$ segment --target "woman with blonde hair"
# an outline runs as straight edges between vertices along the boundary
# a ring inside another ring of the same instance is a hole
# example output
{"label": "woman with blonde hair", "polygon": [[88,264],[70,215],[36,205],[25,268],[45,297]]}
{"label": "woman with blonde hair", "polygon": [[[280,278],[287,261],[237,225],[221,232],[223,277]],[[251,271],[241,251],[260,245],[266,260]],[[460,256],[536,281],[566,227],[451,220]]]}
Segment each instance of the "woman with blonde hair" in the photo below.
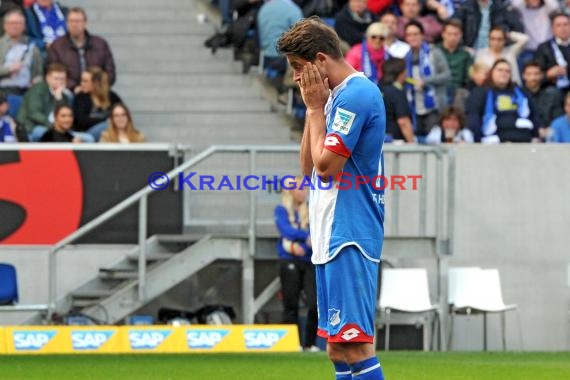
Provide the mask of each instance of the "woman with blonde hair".
{"label": "woman with blonde hair", "polygon": [[288,178],[282,182],[283,190],[281,204],[276,206],[274,214],[276,225],[280,235],[277,245],[277,249],[280,260],[280,273],[283,307],[284,307],[282,323],[293,324],[298,324],[299,302],[302,290],[305,294],[305,303],[308,309],[303,346],[308,351],[319,351],[315,343],[316,339],[318,321],[316,299],[316,288],[315,269],[311,261],[312,249],[309,228],[309,214],[307,200],[308,186],[302,186],[304,178],[298,176],[294,178]]}
{"label": "woman with blonde hair", "polygon": [[111,107],[109,127],[101,134],[100,142],[105,143],[138,143],[145,142],[145,136],[134,127],[131,114],[128,108],[122,103],[118,103]]}
{"label": "woman with blonde hair", "polygon": [[355,69],[362,72],[372,81],[377,84],[382,79],[383,73],[383,66],[385,59],[385,55],[384,42],[390,32],[387,26],[380,22],[375,22],[368,26],[365,37],[361,43],[353,46],[347,53],[345,58],[350,65]]}
{"label": "woman with blonde hair", "polygon": [[75,124],[74,130],[89,133],[98,141],[102,132],[108,127],[107,120],[109,117],[111,107],[115,104],[121,102],[120,97],[110,89],[108,74],[99,67],[89,67],[82,73],[80,86],[81,92],[76,96],[73,104]]}

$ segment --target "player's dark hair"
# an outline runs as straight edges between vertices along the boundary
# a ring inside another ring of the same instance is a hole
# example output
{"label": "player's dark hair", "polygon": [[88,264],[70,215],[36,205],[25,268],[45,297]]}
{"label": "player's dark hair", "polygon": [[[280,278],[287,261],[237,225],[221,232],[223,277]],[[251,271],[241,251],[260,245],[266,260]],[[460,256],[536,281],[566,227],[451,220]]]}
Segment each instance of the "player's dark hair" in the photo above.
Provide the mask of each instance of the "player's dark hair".
{"label": "player's dark hair", "polygon": [[318,52],[323,53],[337,60],[343,57],[340,46],[340,39],[334,30],[323,22],[318,16],[313,16],[299,21],[288,31],[283,34],[277,42],[277,49],[280,54],[297,56],[311,62],[315,60]]}
{"label": "player's dark hair", "polygon": [[383,74],[382,83],[389,84],[395,82],[397,77],[402,73],[406,71],[406,65],[405,60],[397,58],[391,58],[383,63]]}
{"label": "player's dark hair", "polygon": [[405,26],[404,30],[407,31],[408,28],[413,26],[417,27],[422,35],[425,35],[425,31],[423,26],[419,21],[415,20],[410,20]]}

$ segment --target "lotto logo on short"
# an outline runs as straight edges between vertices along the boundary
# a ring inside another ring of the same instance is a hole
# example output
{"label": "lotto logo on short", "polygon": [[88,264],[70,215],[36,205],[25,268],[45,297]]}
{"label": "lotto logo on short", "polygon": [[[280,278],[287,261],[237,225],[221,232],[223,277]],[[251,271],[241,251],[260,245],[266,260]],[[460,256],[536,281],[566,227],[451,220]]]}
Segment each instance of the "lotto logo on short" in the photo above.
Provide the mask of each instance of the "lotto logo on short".
{"label": "lotto logo on short", "polygon": [[56,331],[50,331],[28,331],[14,332],[13,335],[14,345],[16,350],[40,350],[56,335]]}
{"label": "lotto logo on short", "polygon": [[129,340],[131,349],[142,350],[150,350],[158,348],[165,339],[170,335],[171,331],[165,330],[134,330],[129,332]]}
{"label": "lotto logo on short", "polygon": [[244,332],[245,344],[247,349],[269,349],[273,347],[277,342],[283,338],[286,333],[286,330],[245,330]]}
{"label": "lotto logo on short", "polygon": [[359,330],[355,328],[351,328],[351,329],[345,331],[340,337],[346,341],[349,341],[359,336],[360,335],[360,331]]}
{"label": "lotto logo on short", "polygon": [[336,111],[335,117],[334,117],[332,129],[336,131],[345,135],[349,133],[356,116],[356,114],[349,111],[343,109],[339,107]]}
{"label": "lotto logo on short", "polygon": [[112,331],[73,331],[71,336],[73,348],[75,350],[95,350],[99,349],[113,336],[114,332]]}
{"label": "lotto logo on short", "polygon": [[216,346],[225,338],[229,331],[230,330],[202,330],[198,331],[192,330],[188,330],[186,336],[187,340],[188,348],[193,349],[212,349]]}

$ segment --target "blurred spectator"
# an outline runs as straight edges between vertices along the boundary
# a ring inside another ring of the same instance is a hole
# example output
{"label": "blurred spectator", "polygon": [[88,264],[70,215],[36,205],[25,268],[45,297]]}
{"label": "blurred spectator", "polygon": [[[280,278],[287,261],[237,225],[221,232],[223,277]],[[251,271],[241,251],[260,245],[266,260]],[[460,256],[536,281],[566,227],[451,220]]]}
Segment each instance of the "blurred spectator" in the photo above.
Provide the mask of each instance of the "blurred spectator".
{"label": "blurred spectator", "polygon": [[424,30],[424,38],[427,42],[431,43],[438,40],[442,31],[442,26],[433,15],[420,16],[422,10],[422,6],[419,0],[402,0],[400,7],[403,15],[399,18],[397,34],[398,38],[405,38],[405,26],[412,20],[418,21],[422,26]]}
{"label": "blurred spectator", "polygon": [[393,3],[393,0],[368,0],[367,6],[370,11],[374,14],[376,15],[380,15],[389,10]]}
{"label": "blurred spectator", "polygon": [[65,104],[70,105],[72,101],[72,94],[65,88],[66,76],[66,67],[60,64],[51,64],[47,69],[45,80],[34,85],[25,95],[17,116],[17,120],[22,124],[31,135],[30,141],[38,141],[52,123],[53,121],[53,111],[59,105]]}
{"label": "blurred spectator", "polygon": [[487,80],[489,72],[489,67],[486,65],[481,63],[475,62],[469,69],[469,81],[467,87],[469,91],[475,87],[479,87],[484,86]]}
{"label": "blurred spectator", "polygon": [[[475,57],[475,61],[485,64],[489,67],[491,67],[497,59],[503,58],[509,62],[511,66],[511,76],[513,80],[517,85],[521,85],[521,80],[518,66],[517,57],[524,49],[529,38],[526,34],[512,31],[508,33],[500,26],[496,26],[491,28],[489,35],[489,47],[478,50]],[[510,45],[506,46],[507,38],[514,42]]]}
{"label": "blurred spectator", "polygon": [[18,142],[18,140],[15,121],[8,115],[8,103],[7,99],[4,95],[0,94],[0,143],[13,143]]}
{"label": "blurred spectator", "polygon": [[462,27],[461,22],[455,19],[451,19],[445,23],[442,35],[443,41],[437,45],[441,50],[446,59],[451,72],[451,81],[448,90],[448,102],[451,104],[458,104],[459,108],[464,108],[463,104],[467,96],[466,88],[469,78],[468,72],[472,62],[472,58],[470,53],[462,47]]}
{"label": "blurred spectator", "polygon": [[4,34],[3,24],[3,20],[6,14],[10,11],[16,9],[21,10],[19,11],[24,12],[23,7],[22,0],[2,0],[4,1],[0,1],[0,36]]}
{"label": "blurred spectator", "polygon": [[380,22],[387,26],[389,30],[389,34],[385,37],[384,45],[386,56],[386,58],[391,58],[391,57],[404,59],[410,50],[410,48],[408,44],[398,39],[396,36],[398,21],[397,17],[394,13],[388,12],[381,16]]}
{"label": "blurred spectator", "polygon": [[100,142],[105,143],[141,143],[147,141],[144,135],[134,127],[131,114],[128,108],[122,103],[116,103],[111,109],[108,129],[101,134]]}
{"label": "blurred spectator", "polygon": [[67,9],[52,0],[37,0],[30,7],[25,9],[25,14],[28,34],[41,51],[45,52],[48,47],[58,38],[65,35],[67,31],[66,26],[66,19]]}
{"label": "blurred spectator", "polygon": [[556,12],[550,15],[553,38],[540,44],[536,53],[536,59],[540,65],[541,69],[546,73],[546,78],[558,87],[557,88],[565,93],[570,89],[570,82],[569,78],[570,72],[570,65],[567,64],[570,60],[570,16],[562,12]]}
{"label": "blurred spectator", "polygon": [[523,90],[525,94],[534,104],[538,114],[539,126],[539,134],[541,138],[547,138],[547,128],[555,118],[563,114],[562,103],[560,93],[555,87],[543,82],[544,75],[536,61],[531,61],[526,63],[523,70],[523,77],[524,85]]}
{"label": "blurred spectator", "polygon": [[114,91],[110,90],[107,73],[97,67],[91,67],[82,73],[80,88],[81,86],[81,91],[76,96],[73,103],[74,119],[74,130],[88,133],[94,137],[95,141],[98,141],[102,132],[108,128],[107,120],[109,117],[111,106],[122,101]]}
{"label": "blurred spectator", "polygon": [[549,142],[560,143],[570,143],[570,92],[565,97],[564,104],[564,108],[565,114],[555,119],[552,123],[552,128],[551,134],[548,140]]}
{"label": "blurred spectator", "polygon": [[418,138],[418,142],[422,143],[432,126],[436,124],[439,119],[439,111],[447,106],[447,87],[451,80],[451,73],[445,57],[441,51],[425,41],[423,27],[418,21],[412,20],[405,26],[406,41],[412,49],[406,58],[408,81],[407,87],[408,99],[411,103],[412,113],[415,133]]}
{"label": "blurred spectator", "polygon": [[4,26],[6,34],[0,39],[0,58],[3,64],[0,70],[0,88],[5,94],[10,95],[22,96],[32,84],[41,81],[43,66],[40,52],[33,42],[30,41],[28,37],[24,35],[25,27],[25,19],[20,10],[15,9],[9,12],[4,19]]}
{"label": "blurred spectator", "polygon": [[527,44],[525,50],[519,58],[519,67],[522,68],[526,62],[532,60],[535,52],[539,44],[552,38],[552,34],[548,15],[558,9],[560,5],[557,0],[512,0],[513,7],[518,10],[521,15],[522,22],[524,26],[524,30],[529,39]]}
{"label": "blurred spectator", "polygon": [[316,15],[322,18],[331,18],[334,14],[334,2],[330,0],[293,0],[301,9],[305,17]]}
{"label": "blurred spectator", "polygon": [[467,101],[466,108],[467,112],[469,129],[473,132],[476,141],[489,144],[504,142],[530,142],[538,139],[538,125],[537,116],[532,103],[524,94],[522,90],[512,82],[510,63],[504,59],[499,59],[493,65],[489,75],[487,87],[473,89]]}
{"label": "blurred spectator", "polygon": [[298,21],[303,18],[303,14],[300,8],[292,0],[267,0],[261,7],[257,15],[258,36],[260,45],[261,53],[263,56],[263,67],[274,69],[281,78],[284,75],[287,67],[287,62],[286,58],[278,53],[275,46],[279,37],[293,26]]}
{"label": "blurred spectator", "polygon": [[399,141],[404,141],[410,143],[416,140],[414,135],[411,112],[404,87],[406,80],[407,72],[405,60],[397,58],[392,58],[384,63],[384,76],[382,82],[382,89],[386,112],[386,142]]}
{"label": "blurred spectator", "polygon": [[434,12],[437,16],[439,20],[446,20],[452,16],[460,5],[462,1],[461,0],[457,1],[451,0],[426,0],[425,3],[425,8]]}
{"label": "blurred spectator", "polygon": [[305,294],[305,302],[308,309],[307,320],[305,326],[305,341],[303,345],[306,349],[313,350],[315,346],[318,318],[317,313],[315,268],[311,261],[312,252],[309,228],[309,213],[307,201],[308,186],[302,187],[304,178],[299,176],[294,179],[288,178],[284,186],[281,204],[276,207],[274,213],[276,226],[280,236],[277,245],[277,250],[280,261],[280,271],[281,289],[283,297],[283,315],[282,322],[288,324],[299,324],[299,306],[302,290]]}
{"label": "blurred spectator", "polygon": [[347,62],[357,70],[362,72],[372,81],[376,84],[382,79],[383,66],[385,57],[384,45],[384,41],[389,32],[388,28],[380,22],[375,22],[370,25],[367,30],[365,39],[359,44],[354,45],[345,56]]}
{"label": "blurred spectator", "polygon": [[459,19],[462,23],[463,27],[464,45],[478,49],[488,47],[488,39],[489,33],[492,27],[499,26],[508,31],[524,32],[524,27],[520,19],[519,13],[511,7],[510,0],[465,0],[461,6],[452,17]]}
{"label": "blurred spectator", "polygon": [[347,4],[335,15],[335,29],[341,40],[345,42],[350,46],[354,45],[361,42],[366,30],[371,23],[377,21],[377,17],[370,12],[367,7],[367,0],[349,0]]}
{"label": "blurred spectator", "polygon": [[447,108],[443,111],[438,125],[434,126],[426,138],[426,143],[432,145],[438,145],[442,143],[474,143],[474,138],[472,132],[466,127],[465,116],[462,110],[453,106]]}
{"label": "blurred spectator", "polygon": [[81,142],[79,138],[73,135],[70,131],[73,124],[73,111],[69,105],[60,105],[55,108],[54,114],[55,118],[52,127],[44,133],[39,142],[60,142],[69,143],[73,142],[76,143]]}
{"label": "blurred spectator", "polygon": [[48,63],[62,63],[68,68],[67,88],[77,93],[80,89],[79,84],[81,78],[81,74],[88,67],[95,66],[100,67],[108,74],[110,86],[114,84],[116,80],[115,62],[110,48],[107,42],[102,38],[91,34],[86,30],[87,16],[84,9],[75,7],[70,9],[67,18],[68,33],[64,36],[56,40],[48,49]]}

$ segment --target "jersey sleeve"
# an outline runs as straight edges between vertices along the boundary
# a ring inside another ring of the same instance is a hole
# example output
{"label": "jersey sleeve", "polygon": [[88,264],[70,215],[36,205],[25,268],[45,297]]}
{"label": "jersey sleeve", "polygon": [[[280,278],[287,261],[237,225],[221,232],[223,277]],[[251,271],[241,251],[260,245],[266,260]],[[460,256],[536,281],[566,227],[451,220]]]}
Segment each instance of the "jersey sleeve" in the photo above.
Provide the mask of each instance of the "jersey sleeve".
{"label": "jersey sleeve", "polygon": [[364,107],[361,105],[357,104],[358,99],[355,97],[343,100],[341,99],[336,106],[333,106],[327,125],[327,133],[324,144],[324,148],[335,153],[347,158],[350,156],[357,143],[367,118]]}

